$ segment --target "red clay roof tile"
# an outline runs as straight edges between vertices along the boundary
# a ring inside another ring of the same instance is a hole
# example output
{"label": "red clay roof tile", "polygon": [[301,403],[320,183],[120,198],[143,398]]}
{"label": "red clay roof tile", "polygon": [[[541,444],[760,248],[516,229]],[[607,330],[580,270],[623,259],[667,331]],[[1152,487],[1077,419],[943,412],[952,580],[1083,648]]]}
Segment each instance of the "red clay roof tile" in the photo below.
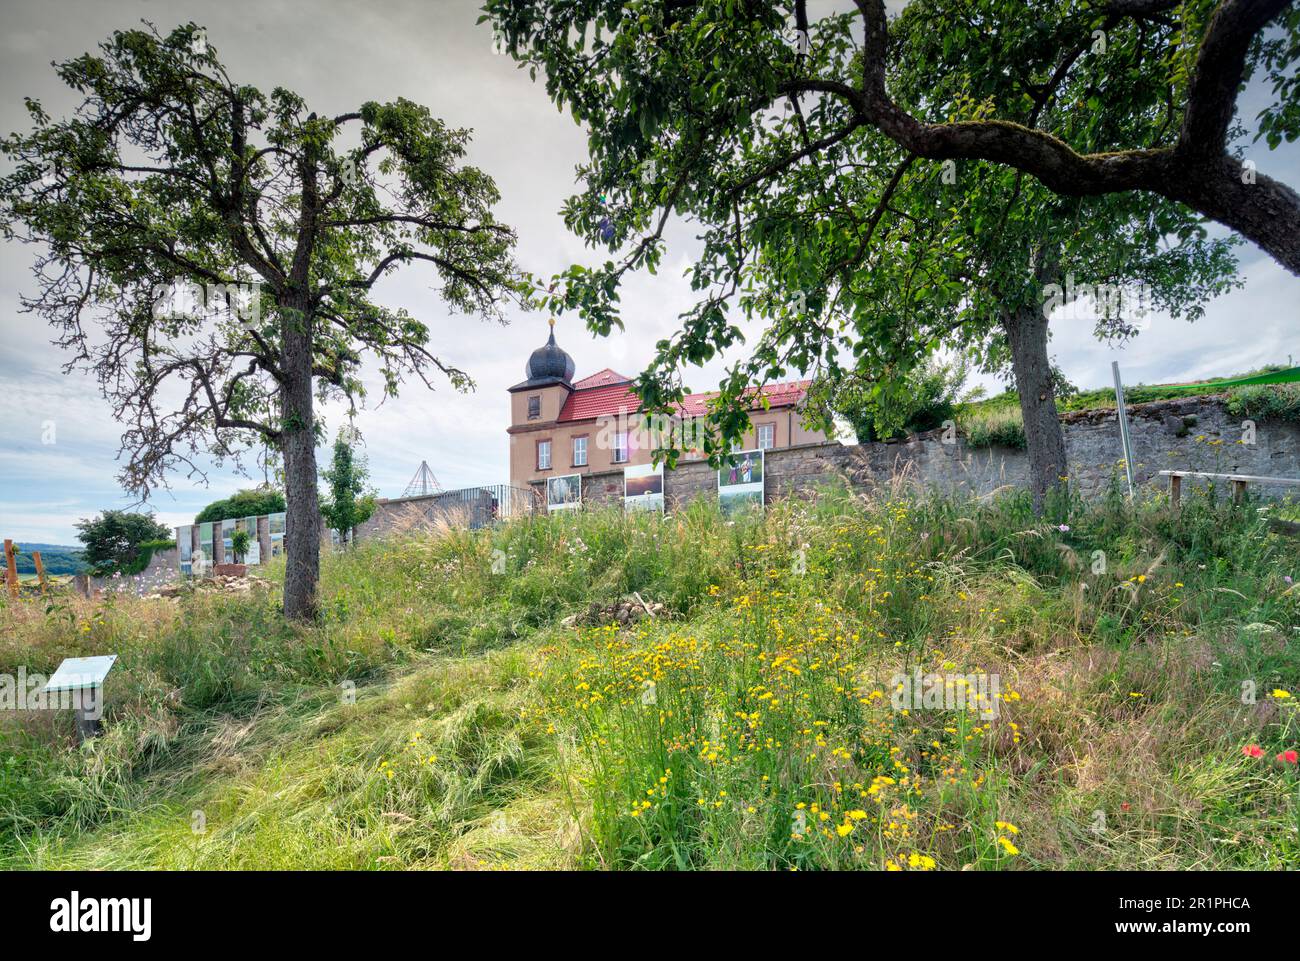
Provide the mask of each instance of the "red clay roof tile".
{"label": "red clay roof tile", "polygon": [[[635,413],[640,407],[640,402],[627,379],[598,386],[586,386],[587,382],[609,375],[621,376],[607,369],[574,384],[575,390],[569,395],[557,419],[561,422],[581,421],[606,416]],[[808,380],[765,385],[762,390],[771,407],[793,406],[802,401],[810,384]],[[717,391],[686,395],[680,406],[683,416],[701,416],[706,412],[708,401],[717,396]],[[756,401],[751,409],[759,409],[762,405]],[[751,390],[751,394],[757,395],[757,391]]]}
{"label": "red clay roof tile", "polygon": [[574,383],[573,387],[577,390],[631,382],[629,378],[609,368],[606,368]]}

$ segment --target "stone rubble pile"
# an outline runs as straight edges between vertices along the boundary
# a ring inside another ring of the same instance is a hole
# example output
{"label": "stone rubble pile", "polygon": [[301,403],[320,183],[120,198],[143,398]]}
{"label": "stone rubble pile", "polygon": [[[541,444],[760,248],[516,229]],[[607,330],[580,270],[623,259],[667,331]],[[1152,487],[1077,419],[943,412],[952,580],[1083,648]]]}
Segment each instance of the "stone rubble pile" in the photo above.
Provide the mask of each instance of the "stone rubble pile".
{"label": "stone rubble pile", "polygon": [[584,626],[597,626],[610,623],[616,623],[621,627],[626,627],[646,617],[661,617],[667,615],[667,609],[664,604],[656,602],[644,602],[638,597],[625,599],[611,604],[593,603],[585,613],[575,613],[563,619],[562,626],[569,628]]}
{"label": "stone rubble pile", "polygon": [[211,578],[195,579],[169,584],[155,593],[145,595],[145,599],[175,599],[188,590],[200,592],[234,595],[246,594],[256,588],[269,587],[269,581],[255,575],[247,574],[242,576],[230,575],[217,575]]}

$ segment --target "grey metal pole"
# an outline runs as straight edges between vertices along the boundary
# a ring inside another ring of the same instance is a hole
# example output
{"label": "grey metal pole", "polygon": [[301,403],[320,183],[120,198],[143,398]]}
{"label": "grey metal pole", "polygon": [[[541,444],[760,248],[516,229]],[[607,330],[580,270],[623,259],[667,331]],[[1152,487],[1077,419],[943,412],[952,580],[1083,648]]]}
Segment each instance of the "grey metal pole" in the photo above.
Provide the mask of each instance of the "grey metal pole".
{"label": "grey metal pole", "polygon": [[1124,456],[1129,493],[1131,499],[1134,493],[1134,469],[1133,456],[1128,426],[1124,394],[1118,362],[1112,362],[1112,369],[1114,380],[1121,440]]}
{"label": "grey metal pole", "polygon": [[78,743],[100,736],[103,730],[103,699],[102,687],[96,686],[75,691],[75,702],[74,713]]}

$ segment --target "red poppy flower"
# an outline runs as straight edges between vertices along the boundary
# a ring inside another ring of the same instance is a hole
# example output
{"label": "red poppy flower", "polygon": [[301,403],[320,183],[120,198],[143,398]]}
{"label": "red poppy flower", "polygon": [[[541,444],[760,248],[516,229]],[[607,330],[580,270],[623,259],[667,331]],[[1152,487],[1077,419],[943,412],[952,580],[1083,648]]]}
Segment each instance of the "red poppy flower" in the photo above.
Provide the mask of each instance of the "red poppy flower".
{"label": "red poppy flower", "polygon": [[1247,757],[1258,758],[1264,756],[1265,752],[1256,743],[1243,747],[1243,752]]}
{"label": "red poppy flower", "polygon": [[1300,762],[1300,757],[1296,750],[1292,749],[1279,753],[1276,758],[1277,760],[1294,765]]}
{"label": "red poppy flower", "polygon": [[1121,810],[1126,811],[1130,810],[1130,802],[1121,802]]}

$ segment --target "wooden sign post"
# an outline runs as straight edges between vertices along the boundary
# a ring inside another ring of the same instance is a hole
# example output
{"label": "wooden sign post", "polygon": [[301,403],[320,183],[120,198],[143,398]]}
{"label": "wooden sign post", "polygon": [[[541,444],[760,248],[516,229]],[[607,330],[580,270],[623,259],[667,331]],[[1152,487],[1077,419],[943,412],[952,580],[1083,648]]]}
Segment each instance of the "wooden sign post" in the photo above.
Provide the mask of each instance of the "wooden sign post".
{"label": "wooden sign post", "polygon": [[19,592],[14,548],[12,539],[5,539],[4,543],[6,567],[6,577],[9,593],[12,599],[17,600]]}
{"label": "wooden sign post", "polygon": [[48,585],[40,553],[39,551],[32,551],[33,562],[39,579],[41,592],[44,597],[48,592]]}

